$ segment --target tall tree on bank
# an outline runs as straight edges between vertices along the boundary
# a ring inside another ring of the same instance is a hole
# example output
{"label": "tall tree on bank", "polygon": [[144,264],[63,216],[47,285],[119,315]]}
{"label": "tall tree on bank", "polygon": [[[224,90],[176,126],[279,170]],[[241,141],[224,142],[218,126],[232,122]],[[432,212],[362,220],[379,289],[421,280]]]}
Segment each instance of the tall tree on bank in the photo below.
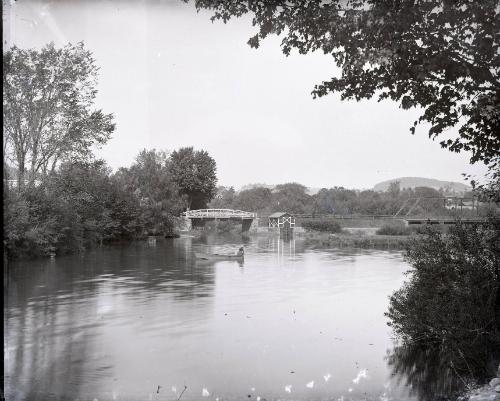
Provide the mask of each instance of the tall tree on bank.
{"label": "tall tree on bank", "polygon": [[276,186],[273,191],[272,200],[275,210],[280,211],[284,211],[292,213],[306,213],[311,211],[311,200],[311,196],[307,194],[307,188],[303,185],[296,183],[284,183]]}
{"label": "tall tree on bank", "polygon": [[125,193],[130,193],[139,201],[140,207],[139,217],[144,231],[149,234],[168,233],[173,230],[173,217],[179,215],[182,211],[186,200],[179,193],[179,189],[175,183],[171,172],[168,167],[169,161],[169,156],[167,152],[155,149],[149,150],[144,149],[137,156],[134,164],[128,168],[121,168],[114,174],[113,179]]}
{"label": "tall tree on bank", "polygon": [[185,147],[173,152],[170,157],[169,166],[174,181],[179,188],[181,194],[187,196],[188,206],[191,209],[204,208],[207,204],[215,195],[217,190],[216,163],[214,159],[204,150],[196,151],[191,147]]}
{"label": "tall tree on bank", "polygon": [[75,45],[69,44],[63,48],[57,49],[52,43],[39,50],[31,49],[25,50],[14,46],[3,54],[3,105],[4,127],[4,163],[7,156],[18,170],[18,186],[23,187],[25,180],[32,184],[36,177],[54,170],[64,160],[84,160],[90,155],[92,145],[105,143],[115,128],[112,115],[93,108],[94,101],[97,94],[97,68],[91,53],[85,49],[83,43]]}
{"label": "tall tree on bank", "polygon": [[[282,35],[281,47],[286,56],[294,49],[302,54],[319,50],[331,56],[342,74],[316,85],[312,93],[315,98],[335,92],[340,93],[342,99],[393,99],[404,109],[419,108],[424,112],[410,129],[413,134],[417,125],[422,122],[430,123],[429,138],[440,140],[441,146],[455,152],[472,151],[471,163],[481,161],[498,171],[500,142],[500,35],[500,8],[497,0],[470,1],[466,0],[432,0],[421,2],[410,0],[397,0],[261,1],[239,0],[231,1],[195,0],[196,9],[206,8],[215,12],[211,20],[227,20],[249,13],[253,14],[252,24],[260,31],[247,42],[251,47],[258,48],[261,40],[272,34]],[[445,138],[446,130],[455,126],[459,129],[457,138]]]}

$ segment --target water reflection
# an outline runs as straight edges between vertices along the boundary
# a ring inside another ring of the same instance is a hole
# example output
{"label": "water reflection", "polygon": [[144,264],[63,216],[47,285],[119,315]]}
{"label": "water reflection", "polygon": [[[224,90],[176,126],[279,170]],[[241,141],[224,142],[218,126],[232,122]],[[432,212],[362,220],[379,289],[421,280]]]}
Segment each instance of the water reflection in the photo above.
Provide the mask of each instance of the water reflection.
{"label": "water reflection", "polygon": [[482,341],[465,341],[460,342],[455,339],[455,343],[451,344],[447,343],[433,344],[418,343],[396,346],[387,357],[388,363],[392,370],[392,374],[398,382],[403,383],[410,389],[410,393],[422,401],[431,401],[454,400],[470,385],[474,385],[483,380],[494,376],[500,360],[500,350],[493,348],[489,343]]}
{"label": "water reflection", "polygon": [[277,263],[282,264],[284,260],[290,259],[294,259],[296,255],[296,242],[295,238],[284,238],[276,236],[269,238],[268,246],[271,252],[275,253],[277,256]]}
{"label": "water reflection", "polygon": [[[185,323],[181,331],[176,327],[189,320],[189,307],[185,308],[185,316],[175,318],[171,312],[171,302],[180,301],[194,303],[198,312],[211,307],[211,301],[196,302],[197,297],[211,299],[215,282],[213,266],[206,266],[201,270],[186,258],[190,251],[190,241],[183,241],[181,247],[174,245],[173,240],[165,240],[152,247],[150,243],[136,244],[126,248],[118,247],[96,250],[82,256],[73,256],[41,261],[19,263],[5,270],[4,287],[5,306],[4,325],[6,336],[5,359],[6,380],[8,388],[20,390],[11,399],[57,399],[60,394],[80,394],[87,384],[90,388],[97,377],[113,380],[113,359],[102,342],[102,330],[121,332],[120,327],[127,327],[131,346],[135,333],[154,333],[160,329],[170,328],[170,335],[180,335],[198,330]],[[196,326],[197,318],[191,325]]]}
{"label": "water reflection", "polygon": [[[384,356],[392,344],[383,314],[387,308],[388,294],[401,285],[406,268],[399,255],[385,252],[307,251],[299,239],[287,241],[266,237],[253,237],[245,242],[242,236],[207,236],[201,239],[186,238],[158,240],[154,246],[142,243],[98,249],[82,256],[61,257],[51,261],[36,261],[13,264],[5,273],[5,377],[8,399],[19,400],[41,399],[45,400],[82,399],[116,400],[133,399],[176,399],[187,385],[182,400],[194,400],[204,396],[209,401],[246,398],[287,399],[379,398],[388,395],[400,400],[410,400],[407,390],[391,380]],[[244,243],[246,258],[240,265],[235,261],[199,262],[193,252],[235,250]]]}
{"label": "water reflection", "polygon": [[244,259],[224,260],[202,259],[195,259],[195,264],[200,267],[205,267],[209,266],[213,267],[219,264],[223,261],[227,266],[227,264],[231,265],[232,264],[241,268],[243,268],[245,264],[244,263]]}
{"label": "water reflection", "polygon": [[441,352],[438,347],[434,347],[421,345],[395,347],[388,357],[388,363],[392,369],[392,373],[399,382],[403,382],[410,389],[410,393],[415,396],[421,401],[442,401],[455,399],[463,389],[464,385],[463,378],[457,375],[452,366],[448,357]]}
{"label": "water reflection", "polygon": [[[94,350],[89,346],[89,334],[98,324],[95,320],[83,321],[80,317],[81,301],[71,295],[75,286],[70,273],[62,270],[60,282],[48,279],[54,274],[57,268],[54,263],[48,262],[40,270],[36,269],[20,278],[23,282],[19,284],[19,277],[15,277],[9,268],[6,282],[5,303],[4,328],[6,335],[6,340],[4,368],[7,373],[5,379],[9,386],[19,390],[12,399],[56,399],[58,394],[65,394],[71,391],[78,391],[80,386],[86,379],[81,358],[85,355],[92,355]],[[89,300],[89,308],[95,307],[95,302]],[[58,284],[65,283],[64,291]],[[41,380],[42,371],[47,380]]]}

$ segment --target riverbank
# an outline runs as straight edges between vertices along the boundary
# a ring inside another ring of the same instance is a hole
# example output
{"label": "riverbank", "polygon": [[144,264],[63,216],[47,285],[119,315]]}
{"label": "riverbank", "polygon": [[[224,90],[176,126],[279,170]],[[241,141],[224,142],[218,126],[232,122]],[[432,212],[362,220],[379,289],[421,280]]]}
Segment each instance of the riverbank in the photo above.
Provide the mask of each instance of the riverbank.
{"label": "riverbank", "polygon": [[[311,249],[338,248],[384,249],[404,249],[412,235],[384,235],[376,234],[378,228],[374,227],[343,227],[340,232],[336,233],[326,232],[310,229],[305,229],[299,226],[294,231],[294,238],[303,240],[306,246]],[[224,231],[215,230],[218,232],[225,233],[230,233],[234,235],[261,236],[269,237],[270,236],[279,236],[279,231],[269,231],[267,227],[260,227],[255,231],[242,233],[240,226],[234,225],[230,230]],[[200,230],[190,230],[200,236],[200,233],[214,232],[214,227],[207,227]]]}
{"label": "riverbank", "polygon": [[372,249],[404,249],[411,236],[405,235],[398,236],[386,235],[378,235],[368,234],[362,231],[354,232],[349,232],[345,231],[341,233],[324,233],[316,231],[305,231],[307,232],[300,233],[296,236],[304,239],[307,246],[311,248],[321,248],[338,247]]}
{"label": "riverbank", "polygon": [[496,401],[500,400],[500,365],[499,365],[496,377],[491,379],[489,383],[483,386],[470,391],[465,398],[466,401]]}

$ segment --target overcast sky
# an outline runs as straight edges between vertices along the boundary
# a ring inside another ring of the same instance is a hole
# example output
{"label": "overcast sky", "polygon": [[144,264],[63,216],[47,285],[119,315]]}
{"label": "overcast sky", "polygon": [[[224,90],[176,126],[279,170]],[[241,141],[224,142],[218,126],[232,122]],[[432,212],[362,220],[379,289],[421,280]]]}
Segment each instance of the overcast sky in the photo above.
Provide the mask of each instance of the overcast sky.
{"label": "overcast sky", "polygon": [[417,111],[404,111],[390,101],[341,102],[337,94],[314,100],[310,93],[314,85],[339,73],[330,57],[318,54],[283,56],[276,37],[265,40],[259,50],[252,49],[245,43],[255,30],[248,17],[225,23],[211,23],[207,12],[196,13],[194,6],[180,1],[62,1],[40,2],[20,0],[4,8],[4,46],[40,47],[52,40],[57,46],[82,41],[92,51],[100,68],[97,107],[114,114],[117,127],[112,139],[97,153],[113,168],[130,165],[142,148],[173,150],[186,145],[207,150],[217,162],[219,184],[238,187],[251,183],[275,184],[295,181],[311,187],[345,186],[351,188],[369,188],[383,180],[405,176],[418,176],[463,182],[461,173],[483,174],[486,170],[484,166],[468,164],[469,155],[452,153],[440,148],[439,144],[428,139],[424,125],[412,137],[409,128],[418,115]]}

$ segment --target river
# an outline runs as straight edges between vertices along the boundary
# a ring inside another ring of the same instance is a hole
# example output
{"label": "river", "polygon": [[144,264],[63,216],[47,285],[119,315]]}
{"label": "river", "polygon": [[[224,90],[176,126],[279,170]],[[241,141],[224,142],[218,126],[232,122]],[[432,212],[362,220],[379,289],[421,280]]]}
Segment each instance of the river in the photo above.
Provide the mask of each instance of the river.
{"label": "river", "polygon": [[[167,239],[151,244],[143,242],[103,247],[78,255],[12,263],[4,274],[4,311],[5,393],[8,400],[178,400],[265,400],[277,399],[326,400],[342,399],[411,400],[419,398],[405,386],[405,377],[392,375],[388,358],[394,346],[384,313],[391,293],[402,285],[408,268],[399,252],[355,250],[307,250],[299,240],[284,241],[275,237],[217,237]],[[244,262],[228,261],[204,262],[194,259],[194,252],[235,251],[243,242],[246,254]]]}

